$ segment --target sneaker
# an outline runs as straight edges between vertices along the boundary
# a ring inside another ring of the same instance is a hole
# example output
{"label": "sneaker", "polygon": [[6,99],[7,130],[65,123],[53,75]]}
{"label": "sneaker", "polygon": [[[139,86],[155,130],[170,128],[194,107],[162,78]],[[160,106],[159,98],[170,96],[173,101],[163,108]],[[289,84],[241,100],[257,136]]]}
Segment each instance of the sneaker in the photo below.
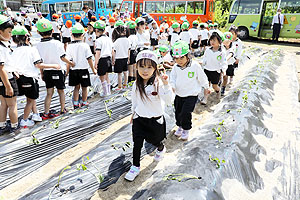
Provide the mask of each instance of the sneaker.
{"label": "sneaker", "polygon": [[8,124],[4,127],[1,127],[0,130],[0,134],[3,134],[10,131],[10,126]]}
{"label": "sneaker", "polygon": [[188,140],[189,132],[189,130],[184,130],[183,129],[182,134],[180,139],[185,141]]}
{"label": "sneaker", "polygon": [[61,115],[68,113],[68,110],[65,108],[64,107],[63,111],[60,112],[60,116]]}
{"label": "sneaker", "polygon": [[233,82],[233,77],[230,77],[229,85],[230,84],[234,83]]}
{"label": "sneaker", "polygon": [[86,107],[90,104],[88,102],[84,104],[83,102],[81,105],[81,107]]}
{"label": "sneaker", "polygon": [[204,97],[201,101],[200,103],[203,105],[206,105],[207,103],[207,98],[209,97],[205,97],[204,95]]}
{"label": "sneaker", "polygon": [[179,127],[174,134],[175,136],[180,137],[182,133],[183,129],[180,127]]}
{"label": "sneaker", "polygon": [[224,85],[221,89],[221,96],[224,96],[225,92],[226,87],[225,89]]}
{"label": "sneaker", "polygon": [[80,105],[73,105],[74,110],[78,109],[79,107],[80,109]]}
{"label": "sneaker", "polygon": [[127,173],[124,178],[129,181],[133,181],[136,177],[137,176],[139,175],[140,171],[140,167],[135,167],[137,166],[132,165],[130,169]]}
{"label": "sneaker", "polygon": [[23,127],[29,127],[34,125],[35,124],[34,121],[33,121],[29,119],[26,120],[22,119],[20,123],[20,126]]}
{"label": "sneaker", "polygon": [[121,88],[116,88],[115,91],[121,91],[123,89]]}
{"label": "sneaker", "polygon": [[218,100],[219,99],[221,98],[221,92],[219,91],[220,92],[216,92],[216,96]]}
{"label": "sneaker", "polygon": [[164,147],[162,151],[159,151],[157,148],[156,151],[154,158],[155,161],[161,161],[163,158],[164,153],[166,152],[166,148]]}
{"label": "sneaker", "polygon": [[20,132],[20,126],[18,125],[19,126],[12,128],[14,127],[10,127],[10,131],[9,129],[10,133],[14,133],[15,133],[15,134]]}
{"label": "sneaker", "polygon": [[56,117],[59,115],[57,114],[51,113],[47,114],[43,113],[41,116],[43,120],[51,119]]}
{"label": "sneaker", "polygon": [[32,116],[31,120],[35,121],[36,122],[42,122],[42,120],[43,120],[39,114],[40,113],[34,113]]}

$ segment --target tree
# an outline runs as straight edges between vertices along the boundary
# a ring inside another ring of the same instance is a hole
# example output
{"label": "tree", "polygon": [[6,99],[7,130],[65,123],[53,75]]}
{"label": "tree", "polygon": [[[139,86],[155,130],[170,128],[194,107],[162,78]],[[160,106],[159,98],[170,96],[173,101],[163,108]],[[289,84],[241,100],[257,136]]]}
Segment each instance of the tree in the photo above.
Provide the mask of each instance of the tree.
{"label": "tree", "polygon": [[215,0],[215,22],[218,23],[220,27],[224,27],[225,26],[227,22],[226,17],[228,17],[229,13],[233,0]]}

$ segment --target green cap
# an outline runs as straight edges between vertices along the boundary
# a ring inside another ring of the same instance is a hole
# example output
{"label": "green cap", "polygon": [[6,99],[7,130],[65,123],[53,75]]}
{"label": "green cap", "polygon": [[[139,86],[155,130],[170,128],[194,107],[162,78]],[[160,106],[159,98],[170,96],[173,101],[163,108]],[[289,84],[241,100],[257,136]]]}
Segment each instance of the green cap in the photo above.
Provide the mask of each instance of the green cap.
{"label": "green cap", "polygon": [[189,53],[189,44],[187,42],[179,40],[179,41],[176,42],[172,47],[172,52],[174,57],[181,57]]}
{"label": "green cap", "polygon": [[51,22],[48,20],[44,18],[41,19],[37,21],[39,22],[36,23],[37,29],[39,32],[45,32],[49,31],[53,29],[52,26]]}
{"label": "green cap", "polygon": [[137,25],[134,21],[130,21],[128,24],[129,29],[135,29]]}
{"label": "green cap", "polygon": [[222,40],[223,42],[225,40],[225,36],[224,36],[223,32],[222,32],[218,30],[214,32],[218,33]]}
{"label": "green cap", "polygon": [[194,25],[198,25],[199,23],[199,21],[195,20],[194,20],[192,24]]}
{"label": "green cap", "polygon": [[80,33],[83,34],[85,32],[84,27],[80,24],[78,23],[74,25],[71,30],[73,32],[71,33],[80,34]]}
{"label": "green cap", "polygon": [[165,45],[163,45],[159,47],[159,51],[164,52],[166,52],[170,49]]}
{"label": "green cap", "polygon": [[124,26],[124,22],[122,20],[118,20],[115,24],[114,27],[123,26]]}
{"label": "green cap", "polygon": [[203,27],[207,26],[205,24],[207,23],[200,23],[199,26],[205,26]]}
{"label": "green cap", "polygon": [[0,15],[0,25],[1,25],[6,22],[10,20],[9,18],[3,15]]}
{"label": "green cap", "polygon": [[104,30],[106,26],[105,22],[101,20],[99,20],[95,22],[93,26],[95,29],[103,29]]}
{"label": "green cap", "polygon": [[136,25],[137,24],[141,22],[145,22],[145,19],[141,17],[138,17],[135,21]]}
{"label": "green cap", "polygon": [[26,28],[22,26],[17,26],[12,30],[12,34],[13,36],[16,35],[24,35],[28,34],[28,32]]}
{"label": "green cap", "polygon": [[173,29],[181,27],[179,26],[181,25],[177,22],[174,22],[172,25],[172,27]]}
{"label": "green cap", "polygon": [[181,26],[182,29],[188,29],[189,27],[189,23],[188,22],[184,22]]}
{"label": "green cap", "polygon": [[211,23],[207,26],[209,27],[213,27],[213,24]]}
{"label": "green cap", "polygon": [[233,40],[233,34],[230,32],[226,32],[224,33],[225,41],[226,39],[229,40]]}

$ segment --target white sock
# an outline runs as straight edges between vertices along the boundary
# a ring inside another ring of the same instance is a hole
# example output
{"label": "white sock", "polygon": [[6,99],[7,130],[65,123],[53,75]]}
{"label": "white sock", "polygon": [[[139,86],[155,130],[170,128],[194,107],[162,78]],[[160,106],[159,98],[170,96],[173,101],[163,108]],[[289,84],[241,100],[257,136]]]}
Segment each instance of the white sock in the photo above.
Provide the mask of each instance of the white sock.
{"label": "white sock", "polygon": [[107,95],[108,91],[107,90],[107,82],[105,81],[102,82],[102,87],[104,95]]}
{"label": "white sock", "polygon": [[111,83],[108,83],[107,86],[107,94],[111,94]]}
{"label": "white sock", "polygon": [[16,128],[18,126],[18,122],[16,123],[12,123],[11,126],[12,128]]}
{"label": "white sock", "polygon": [[6,126],[6,122],[0,122],[0,126],[1,128],[5,128]]}

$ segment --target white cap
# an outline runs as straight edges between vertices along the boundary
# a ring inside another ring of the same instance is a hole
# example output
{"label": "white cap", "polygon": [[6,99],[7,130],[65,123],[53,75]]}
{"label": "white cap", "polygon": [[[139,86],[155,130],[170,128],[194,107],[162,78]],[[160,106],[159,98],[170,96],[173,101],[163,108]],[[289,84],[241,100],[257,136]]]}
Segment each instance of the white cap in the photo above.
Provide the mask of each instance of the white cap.
{"label": "white cap", "polygon": [[156,64],[160,63],[158,61],[157,54],[156,56],[155,52],[148,50],[144,50],[139,53],[138,54],[136,58],[136,62],[138,62],[140,60],[145,58],[148,59],[153,60]]}
{"label": "white cap", "polygon": [[60,12],[59,10],[57,14],[62,14],[61,10]]}

